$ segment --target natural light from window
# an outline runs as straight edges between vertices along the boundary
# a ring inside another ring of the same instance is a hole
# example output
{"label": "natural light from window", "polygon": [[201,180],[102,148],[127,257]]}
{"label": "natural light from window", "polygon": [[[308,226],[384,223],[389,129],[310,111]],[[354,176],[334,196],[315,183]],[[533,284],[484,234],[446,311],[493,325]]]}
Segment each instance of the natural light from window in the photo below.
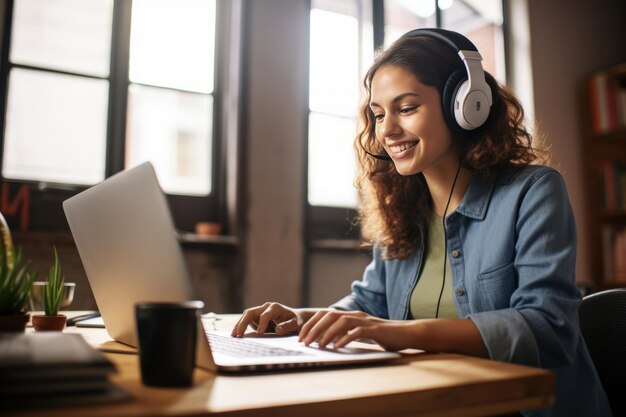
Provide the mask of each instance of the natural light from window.
{"label": "natural light from window", "polygon": [[309,104],[311,112],[309,116],[308,199],[310,205],[340,207],[357,207],[357,192],[353,184],[356,171],[356,162],[353,143],[356,132],[356,117],[359,103],[360,83],[359,22],[354,16],[313,8],[311,12],[310,71]]}
{"label": "natural light from window", "polygon": [[129,168],[147,160],[154,164],[163,189],[170,194],[206,195],[211,192],[213,116],[213,102],[216,4],[214,0],[134,0],[132,12],[129,76],[130,80],[126,143],[126,167]]}
{"label": "natural light from window", "polygon": [[[9,59],[11,63],[31,67],[33,69],[11,68],[9,74],[7,106],[4,137],[3,174],[4,178],[32,180],[50,183],[93,184],[104,179],[105,169],[108,93],[109,85],[107,80],[92,77],[109,77],[110,50],[113,4],[112,0],[15,0]],[[45,71],[38,68],[66,72],[74,75]]]}

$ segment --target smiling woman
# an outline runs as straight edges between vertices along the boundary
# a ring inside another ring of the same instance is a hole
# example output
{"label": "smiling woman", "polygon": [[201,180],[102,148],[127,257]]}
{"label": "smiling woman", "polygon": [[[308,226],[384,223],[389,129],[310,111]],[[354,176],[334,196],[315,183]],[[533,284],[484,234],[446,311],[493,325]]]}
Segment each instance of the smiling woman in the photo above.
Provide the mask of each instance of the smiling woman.
{"label": "smiling woman", "polygon": [[391,157],[398,172],[402,175],[411,175],[428,170],[432,175],[443,166],[448,165],[451,159],[453,167],[457,165],[459,150],[453,148],[449,130],[447,129],[441,108],[441,101],[437,88],[423,84],[413,75],[400,66],[390,65],[380,69],[372,79],[370,107],[375,119],[376,138]]}
{"label": "smiling woman", "polygon": [[[408,32],[378,56],[364,78],[366,97],[360,111],[360,128],[355,139],[360,175],[356,184],[366,199],[360,210],[366,244],[373,246],[372,260],[360,281],[353,282],[351,293],[328,308],[296,309],[272,302],[247,309],[231,332],[234,337],[243,337],[249,324],[261,334],[273,326],[279,336],[296,331],[304,344],[338,349],[359,338],[371,339],[390,351],[411,348],[464,354],[552,369],[556,375],[555,404],[549,409],[523,411],[524,416],[564,416],[611,415],[608,402],[579,328],[577,310],[582,298],[575,284],[576,239],[575,222],[564,182],[557,170],[538,164],[547,156],[524,126],[524,112],[517,98],[481,66],[481,55],[470,41],[459,33],[438,29],[419,29]],[[386,151],[390,160],[371,157]]]}

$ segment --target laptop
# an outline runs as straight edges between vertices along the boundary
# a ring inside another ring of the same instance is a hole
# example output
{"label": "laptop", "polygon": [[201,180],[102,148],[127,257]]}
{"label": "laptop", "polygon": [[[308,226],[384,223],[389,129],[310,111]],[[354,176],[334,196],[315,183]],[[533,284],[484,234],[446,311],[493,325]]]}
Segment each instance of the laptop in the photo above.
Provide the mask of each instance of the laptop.
{"label": "laptop", "polygon": [[[160,187],[152,163],[146,162],[133,168],[119,173],[63,202],[63,208],[94,296],[108,333],[114,340],[133,346],[138,346],[134,313],[134,305],[139,302],[157,301],[162,302],[177,302],[195,299],[186,265],[166,199]],[[197,364],[205,369],[221,371],[242,371],[366,363],[398,358],[400,354],[381,350],[363,343],[353,343],[338,351],[305,346],[297,341],[297,336],[280,337],[273,335],[232,338],[229,331],[213,331],[211,321],[199,320]]]}

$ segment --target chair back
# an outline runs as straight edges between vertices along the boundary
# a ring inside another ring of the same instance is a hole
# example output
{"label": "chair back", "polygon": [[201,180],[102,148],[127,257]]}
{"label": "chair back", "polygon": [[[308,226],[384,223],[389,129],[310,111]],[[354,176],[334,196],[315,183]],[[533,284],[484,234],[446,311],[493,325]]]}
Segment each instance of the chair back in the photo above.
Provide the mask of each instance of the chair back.
{"label": "chair back", "polygon": [[614,416],[626,416],[626,294],[626,288],[617,288],[595,293],[584,297],[579,309],[580,328],[610,403]]}

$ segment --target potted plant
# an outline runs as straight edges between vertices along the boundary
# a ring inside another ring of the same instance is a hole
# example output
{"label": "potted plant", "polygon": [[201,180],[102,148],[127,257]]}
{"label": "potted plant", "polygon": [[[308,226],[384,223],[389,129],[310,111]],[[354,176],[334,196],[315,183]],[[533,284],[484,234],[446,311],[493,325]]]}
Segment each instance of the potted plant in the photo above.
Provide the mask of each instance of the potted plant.
{"label": "potted plant", "polygon": [[37,275],[29,273],[30,260],[20,267],[21,261],[21,251],[15,252],[9,228],[3,215],[0,212],[0,232],[1,236],[0,245],[0,332],[23,332],[30,317],[25,310],[32,284]]}
{"label": "potted plant", "polygon": [[33,326],[36,331],[62,331],[66,324],[67,316],[58,313],[63,296],[64,284],[64,279],[61,274],[61,267],[56,247],[53,247],[54,251],[54,265],[50,267],[49,272],[46,278],[46,284],[43,288],[42,292],[44,309],[44,314],[33,314],[32,321]]}

